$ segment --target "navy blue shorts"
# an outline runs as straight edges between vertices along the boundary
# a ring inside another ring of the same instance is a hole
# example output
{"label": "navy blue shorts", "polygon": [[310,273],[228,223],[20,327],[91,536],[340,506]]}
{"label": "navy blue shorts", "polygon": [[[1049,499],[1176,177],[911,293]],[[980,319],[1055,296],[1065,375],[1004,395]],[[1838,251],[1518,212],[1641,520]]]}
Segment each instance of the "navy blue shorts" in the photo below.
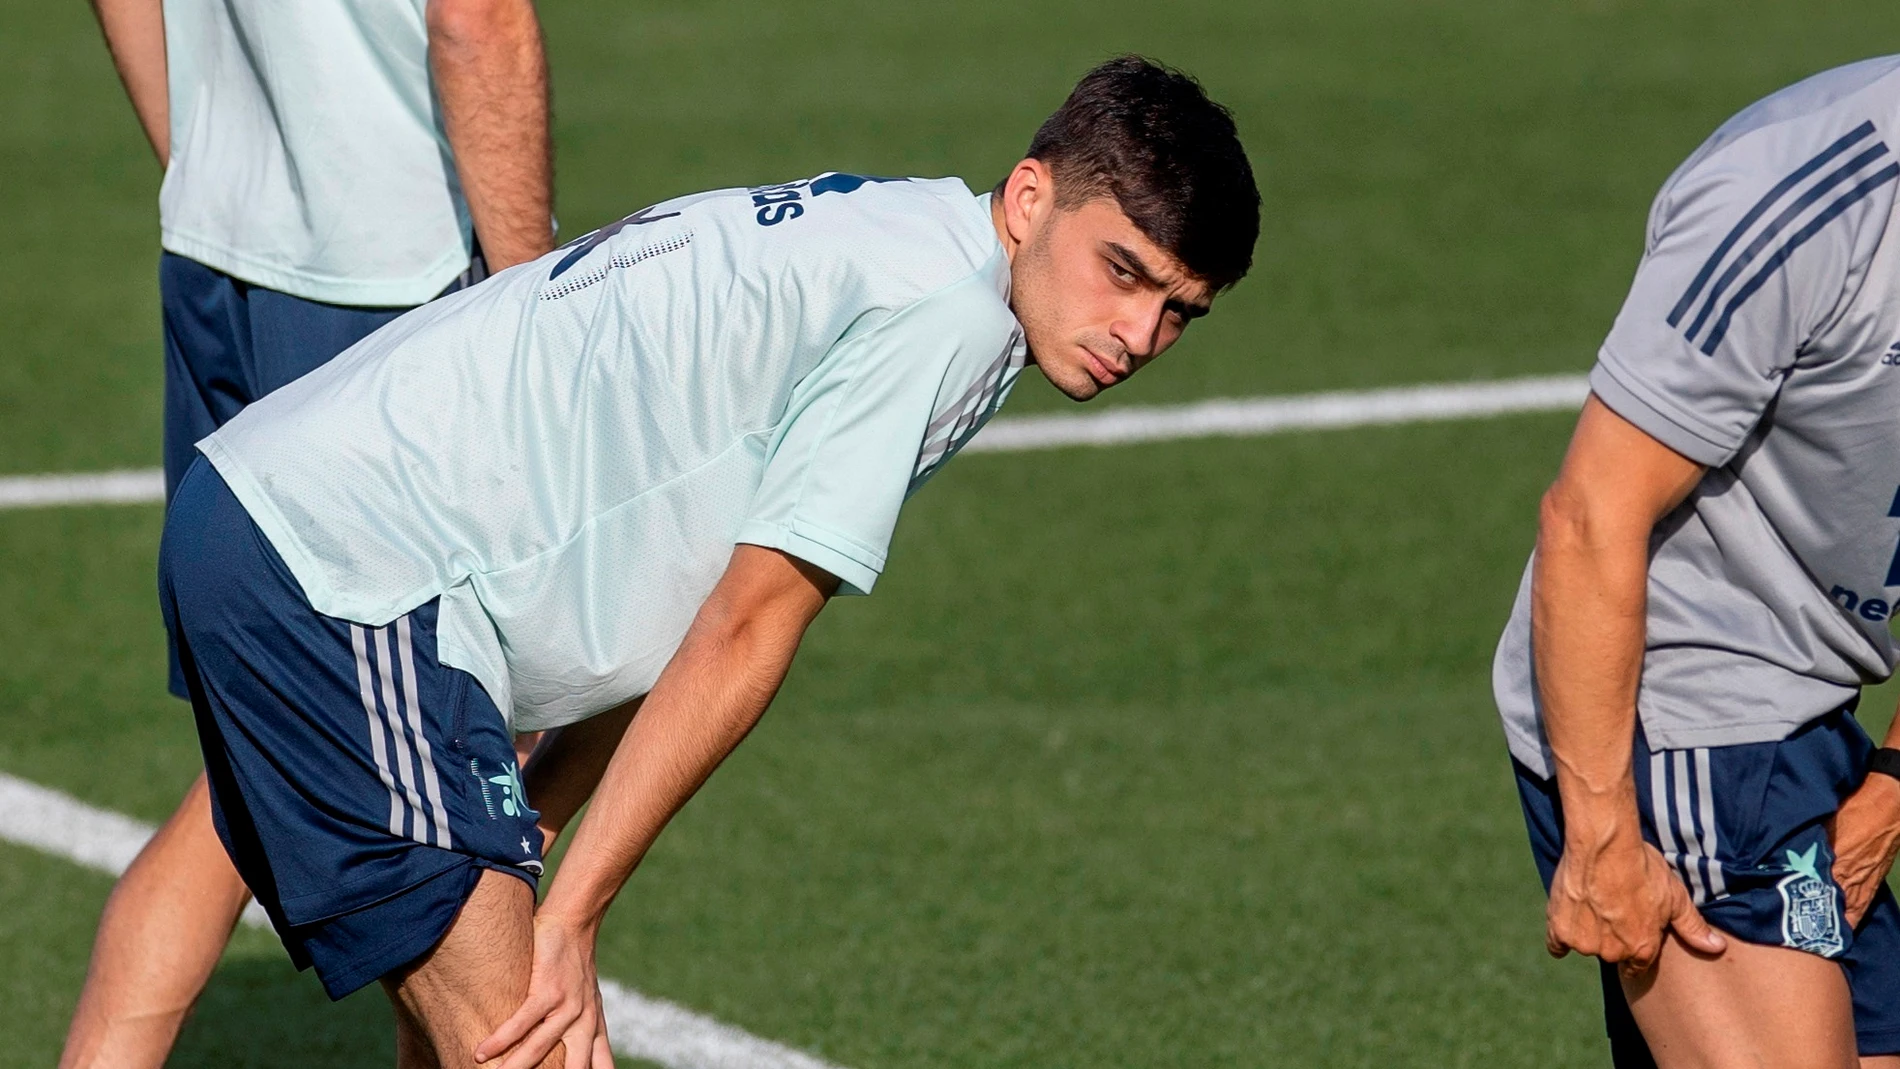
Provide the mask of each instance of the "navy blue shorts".
{"label": "navy blue shorts", "polygon": [[[1831,874],[1833,857],[1825,825],[1865,776],[1873,745],[1848,706],[1809,723],[1781,742],[1651,752],[1639,728],[1633,757],[1643,835],[1677,870],[1709,924],[1748,943],[1790,947],[1839,961],[1850,985],[1860,1055],[1900,1054],[1900,907],[1884,885],[1858,929],[1845,925],[1842,895]],[[1556,783],[1512,762],[1538,870],[1547,892],[1563,848],[1563,821]],[[1628,1008],[1614,965],[1601,969],[1607,1028],[1617,1069],[1653,1069],[1654,1062]]]}
{"label": "navy blue shorts", "polygon": [[436,646],[437,605],[434,600],[379,628],[316,613],[284,563],[212,466],[200,458],[182,480],[169,512],[160,551],[160,599],[178,646],[203,750],[217,829],[237,868],[268,914],[299,969],[314,966],[331,998],[339,998],[420,958],[444,935],[485,867],[509,873],[534,886],[543,865],[536,813],[528,807],[504,718],[472,676],[438,662]]}
{"label": "navy blue shorts", "polygon": [[[188,258],[167,252],[160,256],[159,279],[165,352],[163,459],[168,501],[196,455],[194,446],[253,401],[315,369],[409,309],[348,307],[314,302],[244,282]],[[485,264],[478,252],[469,270],[444,292],[475,283],[486,275]],[[171,659],[170,689],[177,697],[187,697],[175,650]]]}

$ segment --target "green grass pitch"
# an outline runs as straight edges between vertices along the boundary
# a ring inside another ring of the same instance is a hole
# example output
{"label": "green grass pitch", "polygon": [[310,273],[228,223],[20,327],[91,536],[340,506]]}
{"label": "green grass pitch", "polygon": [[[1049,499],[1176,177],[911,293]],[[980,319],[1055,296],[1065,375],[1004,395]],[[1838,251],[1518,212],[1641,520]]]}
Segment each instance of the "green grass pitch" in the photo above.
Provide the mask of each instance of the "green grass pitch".
{"label": "green grass pitch", "polygon": [[[766,723],[668,832],[618,905],[601,945],[605,974],[849,1067],[1588,1066],[1604,1064],[1591,968],[1544,958],[1539,897],[1487,688],[1490,654],[1568,427],[1560,416],[961,460],[911,505],[879,595],[827,611]],[[1860,0],[1819,8],[1760,0],[1283,0],[771,4],[596,1],[542,6],[556,79],[560,213],[568,236],[671,194],[841,170],[994,180],[1085,66],[1117,50],[1141,50],[1190,69],[1237,112],[1268,199],[1255,273],[1176,350],[1105,405],[1583,370],[1623,294],[1654,187],[1719,120],[1805,72],[1896,48],[1890,5]],[[160,358],[155,287],[157,179],[84,5],[0,1],[0,473],[156,465]],[[122,507],[0,513],[0,769],[156,821],[195,771],[187,711],[165,696],[152,576],[159,510]],[[332,1008],[264,934],[242,932],[183,1039],[176,1065],[360,1066],[387,1058],[390,1027],[374,993]],[[3,1065],[52,1064],[108,880],[14,847],[0,861],[0,1003],[9,1009]],[[1011,403],[1019,414],[1066,405],[1037,383]]]}

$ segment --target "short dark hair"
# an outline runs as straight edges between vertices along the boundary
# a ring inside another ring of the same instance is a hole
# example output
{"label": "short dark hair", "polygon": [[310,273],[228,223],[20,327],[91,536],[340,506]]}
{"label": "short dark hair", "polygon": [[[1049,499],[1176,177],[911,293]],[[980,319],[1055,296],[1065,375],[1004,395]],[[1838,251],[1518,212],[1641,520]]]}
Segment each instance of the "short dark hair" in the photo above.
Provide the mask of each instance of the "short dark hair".
{"label": "short dark hair", "polygon": [[1048,166],[1056,178],[1058,207],[1069,208],[1108,194],[1147,237],[1179,259],[1189,272],[1219,291],[1231,286],[1248,272],[1259,227],[1260,194],[1230,111],[1209,98],[1195,78],[1132,53],[1109,60],[1087,72],[1060,108],[1037,131],[1026,154]]}

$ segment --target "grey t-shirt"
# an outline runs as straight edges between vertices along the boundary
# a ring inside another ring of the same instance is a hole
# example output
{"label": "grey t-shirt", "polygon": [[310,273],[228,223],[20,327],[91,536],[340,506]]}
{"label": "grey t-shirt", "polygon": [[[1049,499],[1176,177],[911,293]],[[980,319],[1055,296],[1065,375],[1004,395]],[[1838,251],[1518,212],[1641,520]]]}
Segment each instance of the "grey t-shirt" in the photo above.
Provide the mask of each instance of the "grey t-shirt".
{"label": "grey t-shirt", "polygon": [[[1641,724],[1652,748],[1679,749],[1775,741],[1892,674],[1897,653],[1888,625],[1900,596],[1900,240],[1890,240],[1900,159],[1887,145],[1900,129],[1900,57],[1884,57],[1825,72],[1771,96],[1727,122],[1668,179],[1651,208],[1644,259],[1590,378],[1596,397],[1645,432],[1710,470],[1684,503],[1659,524],[1651,541],[1646,648],[1638,700]],[[1494,690],[1513,755],[1541,775],[1550,769],[1532,665],[1528,567],[1494,662]]]}

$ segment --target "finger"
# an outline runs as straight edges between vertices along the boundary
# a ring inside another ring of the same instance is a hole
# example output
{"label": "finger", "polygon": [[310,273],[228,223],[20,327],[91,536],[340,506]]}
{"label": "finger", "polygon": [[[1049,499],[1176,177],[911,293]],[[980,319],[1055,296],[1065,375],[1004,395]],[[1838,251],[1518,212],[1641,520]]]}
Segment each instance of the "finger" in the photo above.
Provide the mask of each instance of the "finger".
{"label": "finger", "polygon": [[1628,963],[1636,954],[1636,947],[1624,940],[1615,930],[1607,927],[1590,954],[1606,964],[1622,965]]}
{"label": "finger", "polygon": [[1644,940],[1630,946],[1619,962],[1626,975],[1637,976],[1649,971],[1655,964],[1660,955],[1661,943],[1660,932],[1657,938]]}
{"label": "finger", "polygon": [[1689,897],[1687,890],[1678,884],[1674,900],[1674,913],[1669,922],[1669,926],[1690,949],[1708,955],[1719,955],[1726,949],[1727,943],[1723,935],[1708,924]]}
{"label": "finger", "polygon": [[1553,930],[1552,935],[1560,949],[1556,956],[1561,957],[1573,952],[1594,957],[1599,951],[1604,939],[1593,917],[1590,922],[1568,924]]}
{"label": "finger", "polygon": [[596,1002],[593,1008],[581,1013],[561,1036],[562,1050],[561,1069],[589,1069],[597,1056],[596,1041],[600,1030]]}
{"label": "finger", "polygon": [[562,1040],[563,1034],[570,1026],[572,1019],[566,1014],[547,1016],[539,1026],[510,1051],[506,1060],[501,1064],[500,1069],[534,1069],[544,1062]]}
{"label": "finger", "polygon": [[615,1069],[604,1007],[604,1001],[597,991],[596,998],[596,1024],[592,1061],[592,1069]]}
{"label": "finger", "polygon": [[475,1049],[475,1059],[478,1064],[499,1056],[515,1045],[545,1018],[554,1005],[551,1001],[536,997],[531,993],[519,1009]]}
{"label": "finger", "polygon": [[1552,957],[1561,959],[1573,951],[1580,949],[1580,942],[1588,942],[1587,928],[1581,933],[1568,915],[1547,914],[1546,933],[1546,950]]}
{"label": "finger", "polygon": [[596,1030],[591,1022],[585,1022],[563,1034],[562,1041],[564,1058],[561,1063],[563,1069],[590,1069],[594,1059],[595,1050]]}

